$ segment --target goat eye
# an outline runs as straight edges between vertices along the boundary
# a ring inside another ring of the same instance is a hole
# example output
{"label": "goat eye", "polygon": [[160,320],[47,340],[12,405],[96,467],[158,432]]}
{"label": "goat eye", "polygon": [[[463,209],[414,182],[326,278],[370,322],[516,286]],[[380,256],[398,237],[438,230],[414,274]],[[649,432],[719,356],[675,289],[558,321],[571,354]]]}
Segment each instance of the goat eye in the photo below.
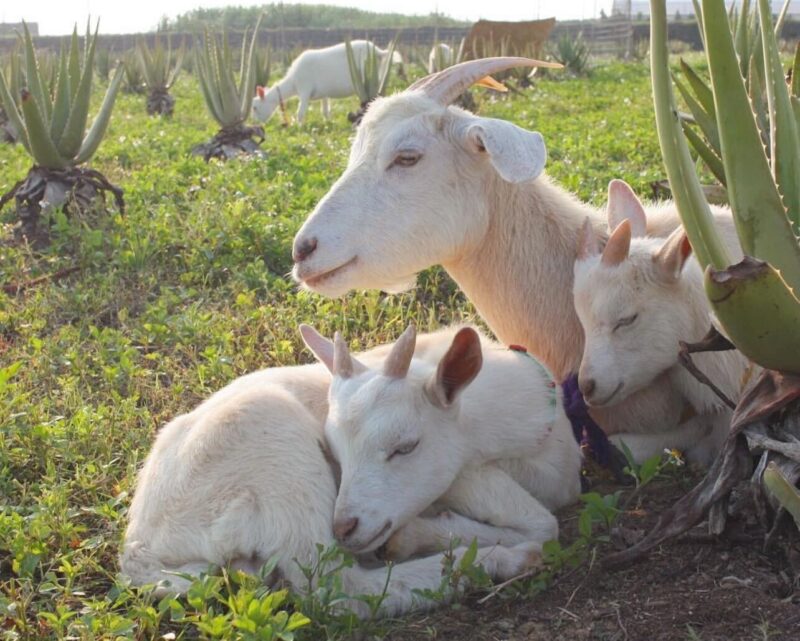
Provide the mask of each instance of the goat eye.
{"label": "goat eye", "polygon": [[620,319],[616,324],[613,331],[615,331],[623,327],[632,325],[636,321],[638,317],[638,313],[637,313],[630,316]]}
{"label": "goat eye", "polygon": [[397,448],[387,457],[387,461],[390,460],[396,456],[402,456],[407,455],[414,451],[419,444],[419,439],[416,441],[404,444]]}
{"label": "goat eye", "polygon": [[397,154],[394,159],[391,166],[410,167],[415,165],[420,159],[422,155],[417,152],[405,151]]}

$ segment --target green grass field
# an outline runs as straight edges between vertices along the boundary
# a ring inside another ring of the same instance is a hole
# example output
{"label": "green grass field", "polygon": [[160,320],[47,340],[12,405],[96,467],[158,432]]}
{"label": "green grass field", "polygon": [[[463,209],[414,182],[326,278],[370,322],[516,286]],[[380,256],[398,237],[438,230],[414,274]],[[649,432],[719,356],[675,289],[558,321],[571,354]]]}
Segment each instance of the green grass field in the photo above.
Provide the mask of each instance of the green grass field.
{"label": "green grass field", "polygon": [[[0,637],[9,639],[160,638],[165,634],[228,639],[233,632],[211,593],[186,601],[152,605],[117,582],[117,554],[136,473],[159,426],[238,376],[256,369],[310,361],[295,329],[300,322],[312,323],[326,334],[338,329],[359,349],[395,338],[411,319],[424,331],[475,315],[473,310],[441,269],[424,272],[415,291],[393,297],[369,291],[333,301],[299,291],[287,276],[291,266],[290,249],[294,233],[345,166],[352,131],[345,114],[356,107],[356,99],[336,102],[331,122],[323,121],[316,106],[304,127],[283,129],[277,116],[267,124],[266,159],[207,164],[187,154],[191,147],[216,133],[193,77],[184,75],[175,89],[177,103],[173,120],[146,117],[143,97],[120,94],[108,134],[92,165],[125,190],[127,212],[73,219],[54,216],[51,246],[38,252],[12,242],[13,205],[0,212],[5,227],[0,246],[0,282],[19,283],[75,266],[70,276],[33,287],[18,295],[0,294]],[[609,179],[624,178],[641,194],[648,195],[650,182],[663,176],[653,120],[648,69],[643,64],[610,64],[596,68],[589,79],[542,80],[524,94],[496,99],[480,93],[480,112],[542,132],[549,146],[549,174],[584,199],[601,205]],[[6,193],[31,165],[21,146],[0,146],[0,193]],[[310,638],[338,634],[318,620],[296,634]],[[243,609],[256,592],[251,586],[241,589]]]}

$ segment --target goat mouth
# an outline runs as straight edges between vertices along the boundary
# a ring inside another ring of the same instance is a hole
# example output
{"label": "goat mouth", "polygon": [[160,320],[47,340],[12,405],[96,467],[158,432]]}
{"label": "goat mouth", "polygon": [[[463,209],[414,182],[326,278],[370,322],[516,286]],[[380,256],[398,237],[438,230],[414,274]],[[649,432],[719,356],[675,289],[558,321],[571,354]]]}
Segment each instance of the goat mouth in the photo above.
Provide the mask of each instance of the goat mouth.
{"label": "goat mouth", "polygon": [[383,527],[370,539],[365,543],[355,548],[351,548],[351,551],[356,552],[368,552],[382,544],[386,534],[391,531],[392,524],[392,520],[387,520]]}
{"label": "goat mouth", "polygon": [[298,280],[312,289],[318,287],[338,275],[357,261],[357,255],[347,261],[332,269],[316,274],[310,276],[297,274]]}
{"label": "goat mouth", "polygon": [[624,382],[620,381],[616,388],[605,398],[599,401],[587,400],[587,404],[593,407],[602,407],[608,405],[610,402],[618,393],[624,386]]}

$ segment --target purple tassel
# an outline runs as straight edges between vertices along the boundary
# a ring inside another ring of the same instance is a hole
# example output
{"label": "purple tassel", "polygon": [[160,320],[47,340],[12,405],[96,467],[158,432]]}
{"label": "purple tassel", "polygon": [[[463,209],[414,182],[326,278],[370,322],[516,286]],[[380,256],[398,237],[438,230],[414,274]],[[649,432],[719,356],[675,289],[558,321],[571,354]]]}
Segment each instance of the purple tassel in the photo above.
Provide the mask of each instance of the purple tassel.
{"label": "purple tassel", "polygon": [[585,451],[601,466],[608,467],[611,459],[611,446],[605,433],[589,415],[587,406],[578,385],[578,374],[572,374],[561,384],[564,409],[571,423],[574,437],[581,447]]}

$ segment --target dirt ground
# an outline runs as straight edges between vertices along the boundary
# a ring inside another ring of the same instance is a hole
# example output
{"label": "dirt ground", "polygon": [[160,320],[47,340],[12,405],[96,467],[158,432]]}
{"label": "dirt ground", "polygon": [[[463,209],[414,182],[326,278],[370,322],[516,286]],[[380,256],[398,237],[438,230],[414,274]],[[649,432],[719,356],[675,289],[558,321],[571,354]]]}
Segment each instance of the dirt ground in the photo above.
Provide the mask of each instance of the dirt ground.
{"label": "dirt ground", "polygon": [[[745,640],[800,641],[800,543],[795,535],[778,539],[768,552],[763,550],[763,529],[751,519],[735,519],[722,537],[711,539],[700,526],[684,537],[668,543],[634,566],[612,572],[602,570],[596,562],[562,574],[551,588],[534,598],[496,596],[481,604],[481,594],[456,606],[410,620],[391,635],[392,641],[435,639],[445,641],[661,641],[684,640],[720,641]],[[620,523],[628,532],[645,531],[653,524],[659,512],[680,497],[699,477],[661,480],[646,488],[639,509],[623,515]],[[562,541],[569,542],[576,531],[576,509],[561,515]],[[598,550],[596,560],[613,550],[613,543]],[[616,488],[604,486],[597,491],[610,492]]]}

